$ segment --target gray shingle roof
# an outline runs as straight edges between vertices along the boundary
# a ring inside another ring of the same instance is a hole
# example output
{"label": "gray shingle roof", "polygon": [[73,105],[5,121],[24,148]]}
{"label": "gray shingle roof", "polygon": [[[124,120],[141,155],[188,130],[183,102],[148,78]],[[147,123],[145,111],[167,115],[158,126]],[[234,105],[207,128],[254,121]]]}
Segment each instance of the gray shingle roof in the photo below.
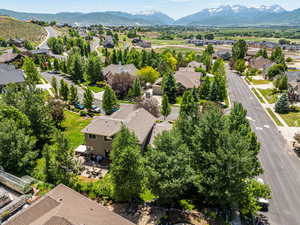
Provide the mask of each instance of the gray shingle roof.
{"label": "gray shingle roof", "polygon": [[188,88],[199,87],[201,83],[200,79],[202,75],[202,73],[197,72],[181,71],[177,71],[175,74],[175,78],[177,83],[179,83],[186,88]]}
{"label": "gray shingle roof", "polygon": [[154,124],[155,124],[156,118],[146,110],[142,108],[138,108],[134,105],[122,105],[121,109],[113,114],[112,116],[101,116],[94,119],[87,127],[82,130],[83,133],[92,134],[110,137],[114,135],[120,131],[122,124],[124,124],[130,130],[134,132],[138,139],[141,144],[145,141]]}
{"label": "gray shingle roof", "polygon": [[106,208],[95,201],[89,199],[77,192],[61,184],[59,185],[48,193],[37,202],[18,214],[18,215],[9,220],[5,225],[84,225],[114,225],[118,224],[123,225],[133,225],[133,223],[115,213],[110,211]]}
{"label": "gray shingle roof", "polygon": [[22,70],[17,70],[13,65],[1,64],[0,65],[0,85],[6,85],[10,83],[21,83],[25,81],[24,76],[24,74]]}

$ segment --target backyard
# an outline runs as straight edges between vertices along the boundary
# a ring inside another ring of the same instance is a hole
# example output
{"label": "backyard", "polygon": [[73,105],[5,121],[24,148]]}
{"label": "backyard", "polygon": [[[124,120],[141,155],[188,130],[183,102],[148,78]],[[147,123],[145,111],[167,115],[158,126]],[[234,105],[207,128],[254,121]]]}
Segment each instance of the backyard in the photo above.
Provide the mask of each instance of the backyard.
{"label": "backyard", "polygon": [[65,119],[62,124],[62,126],[64,129],[64,133],[67,137],[70,143],[70,147],[73,149],[84,143],[84,136],[81,132],[81,130],[89,124],[92,119],[93,118],[90,118],[82,117],[75,113],[67,111],[64,112],[65,116]]}

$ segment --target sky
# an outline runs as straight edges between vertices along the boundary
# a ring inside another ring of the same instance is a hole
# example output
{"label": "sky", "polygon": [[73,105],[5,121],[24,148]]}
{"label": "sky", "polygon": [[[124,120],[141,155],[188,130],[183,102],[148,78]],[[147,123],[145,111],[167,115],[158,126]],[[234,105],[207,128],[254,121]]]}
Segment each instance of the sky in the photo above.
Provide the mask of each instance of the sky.
{"label": "sky", "polygon": [[26,12],[52,13],[61,12],[85,12],[108,11],[117,11],[130,12],[132,13],[142,11],[151,10],[160,11],[176,19],[199,11],[206,8],[212,8],[228,4],[232,5],[239,4],[250,6],[271,5],[278,4],[288,10],[300,8],[300,0],[227,0],[1,0],[0,8]]}

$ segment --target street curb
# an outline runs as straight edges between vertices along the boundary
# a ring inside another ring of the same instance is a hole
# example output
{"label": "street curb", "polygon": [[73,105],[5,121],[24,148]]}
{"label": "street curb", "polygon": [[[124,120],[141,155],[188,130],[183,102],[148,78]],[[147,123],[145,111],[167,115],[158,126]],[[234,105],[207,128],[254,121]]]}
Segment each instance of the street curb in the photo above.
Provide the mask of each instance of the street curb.
{"label": "street curb", "polygon": [[[279,129],[280,127],[284,127],[286,126],[278,126],[277,124],[269,113],[268,111],[260,101],[259,99],[249,86],[249,84],[245,81],[246,80],[242,78],[242,79],[246,84],[250,90],[251,92],[255,97],[258,101],[259,103],[267,114],[268,116],[272,121],[279,131]],[[267,102],[266,100],[255,87],[253,87],[263,99],[266,103]],[[279,117],[275,114],[277,113],[274,113],[277,118]],[[281,123],[281,119],[277,119],[280,121]],[[271,109],[272,111],[272,108]]]}

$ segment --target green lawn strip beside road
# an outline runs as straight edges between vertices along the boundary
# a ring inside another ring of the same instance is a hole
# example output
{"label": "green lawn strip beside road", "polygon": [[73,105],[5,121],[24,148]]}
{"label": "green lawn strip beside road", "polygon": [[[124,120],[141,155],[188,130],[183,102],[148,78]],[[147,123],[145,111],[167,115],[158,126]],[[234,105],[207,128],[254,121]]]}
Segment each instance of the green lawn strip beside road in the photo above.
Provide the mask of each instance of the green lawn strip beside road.
{"label": "green lawn strip beside road", "polygon": [[254,85],[261,85],[270,84],[271,82],[267,80],[257,80],[253,79],[249,81]]}
{"label": "green lawn strip beside road", "polygon": [[280,114],[280,115],[284,121],[289,125],[287,126],[294,127],[300,127],[300,107],[295,107],[295,110],[288,112],[290,113],[284,114]]}
{"label": "green lawn strip beside road", "polygon": [[274,94],[272,89],[257,89],[264,97],[268,102],[269,104],[273,104],[276,103],[279,94],[278,93]]}
{"label": "green lawn strip beside road", "polygon": [[62,126],[64,129],[64,133],[67,137],[70,142],[70,147],[73,149],[77,148],[80,145],[84,143],[84,134],[80,131],[85,127],[91,122],[92,118],[89,118],[81,117],[77,114],[69,111],[66,111],[64,112],[65,116],[65,120],[63,121]]}
{"label": "green lawn strip beside road", "polygon": [[251,88],[251,89],[256,96],[259,100],[261,103],[265,104],[265,102],[261,96],[260,95],[255,88]]}
{"label": "green lawn strip beside road", "polygon": [[279,120],[275,114],[272,110],[271,108],[267,108],[265,109],[269,112],[268,113],[272,118],[274,122],[275,120],[276,125],[279,126],[283,126],[283,125],[280,120]]}

